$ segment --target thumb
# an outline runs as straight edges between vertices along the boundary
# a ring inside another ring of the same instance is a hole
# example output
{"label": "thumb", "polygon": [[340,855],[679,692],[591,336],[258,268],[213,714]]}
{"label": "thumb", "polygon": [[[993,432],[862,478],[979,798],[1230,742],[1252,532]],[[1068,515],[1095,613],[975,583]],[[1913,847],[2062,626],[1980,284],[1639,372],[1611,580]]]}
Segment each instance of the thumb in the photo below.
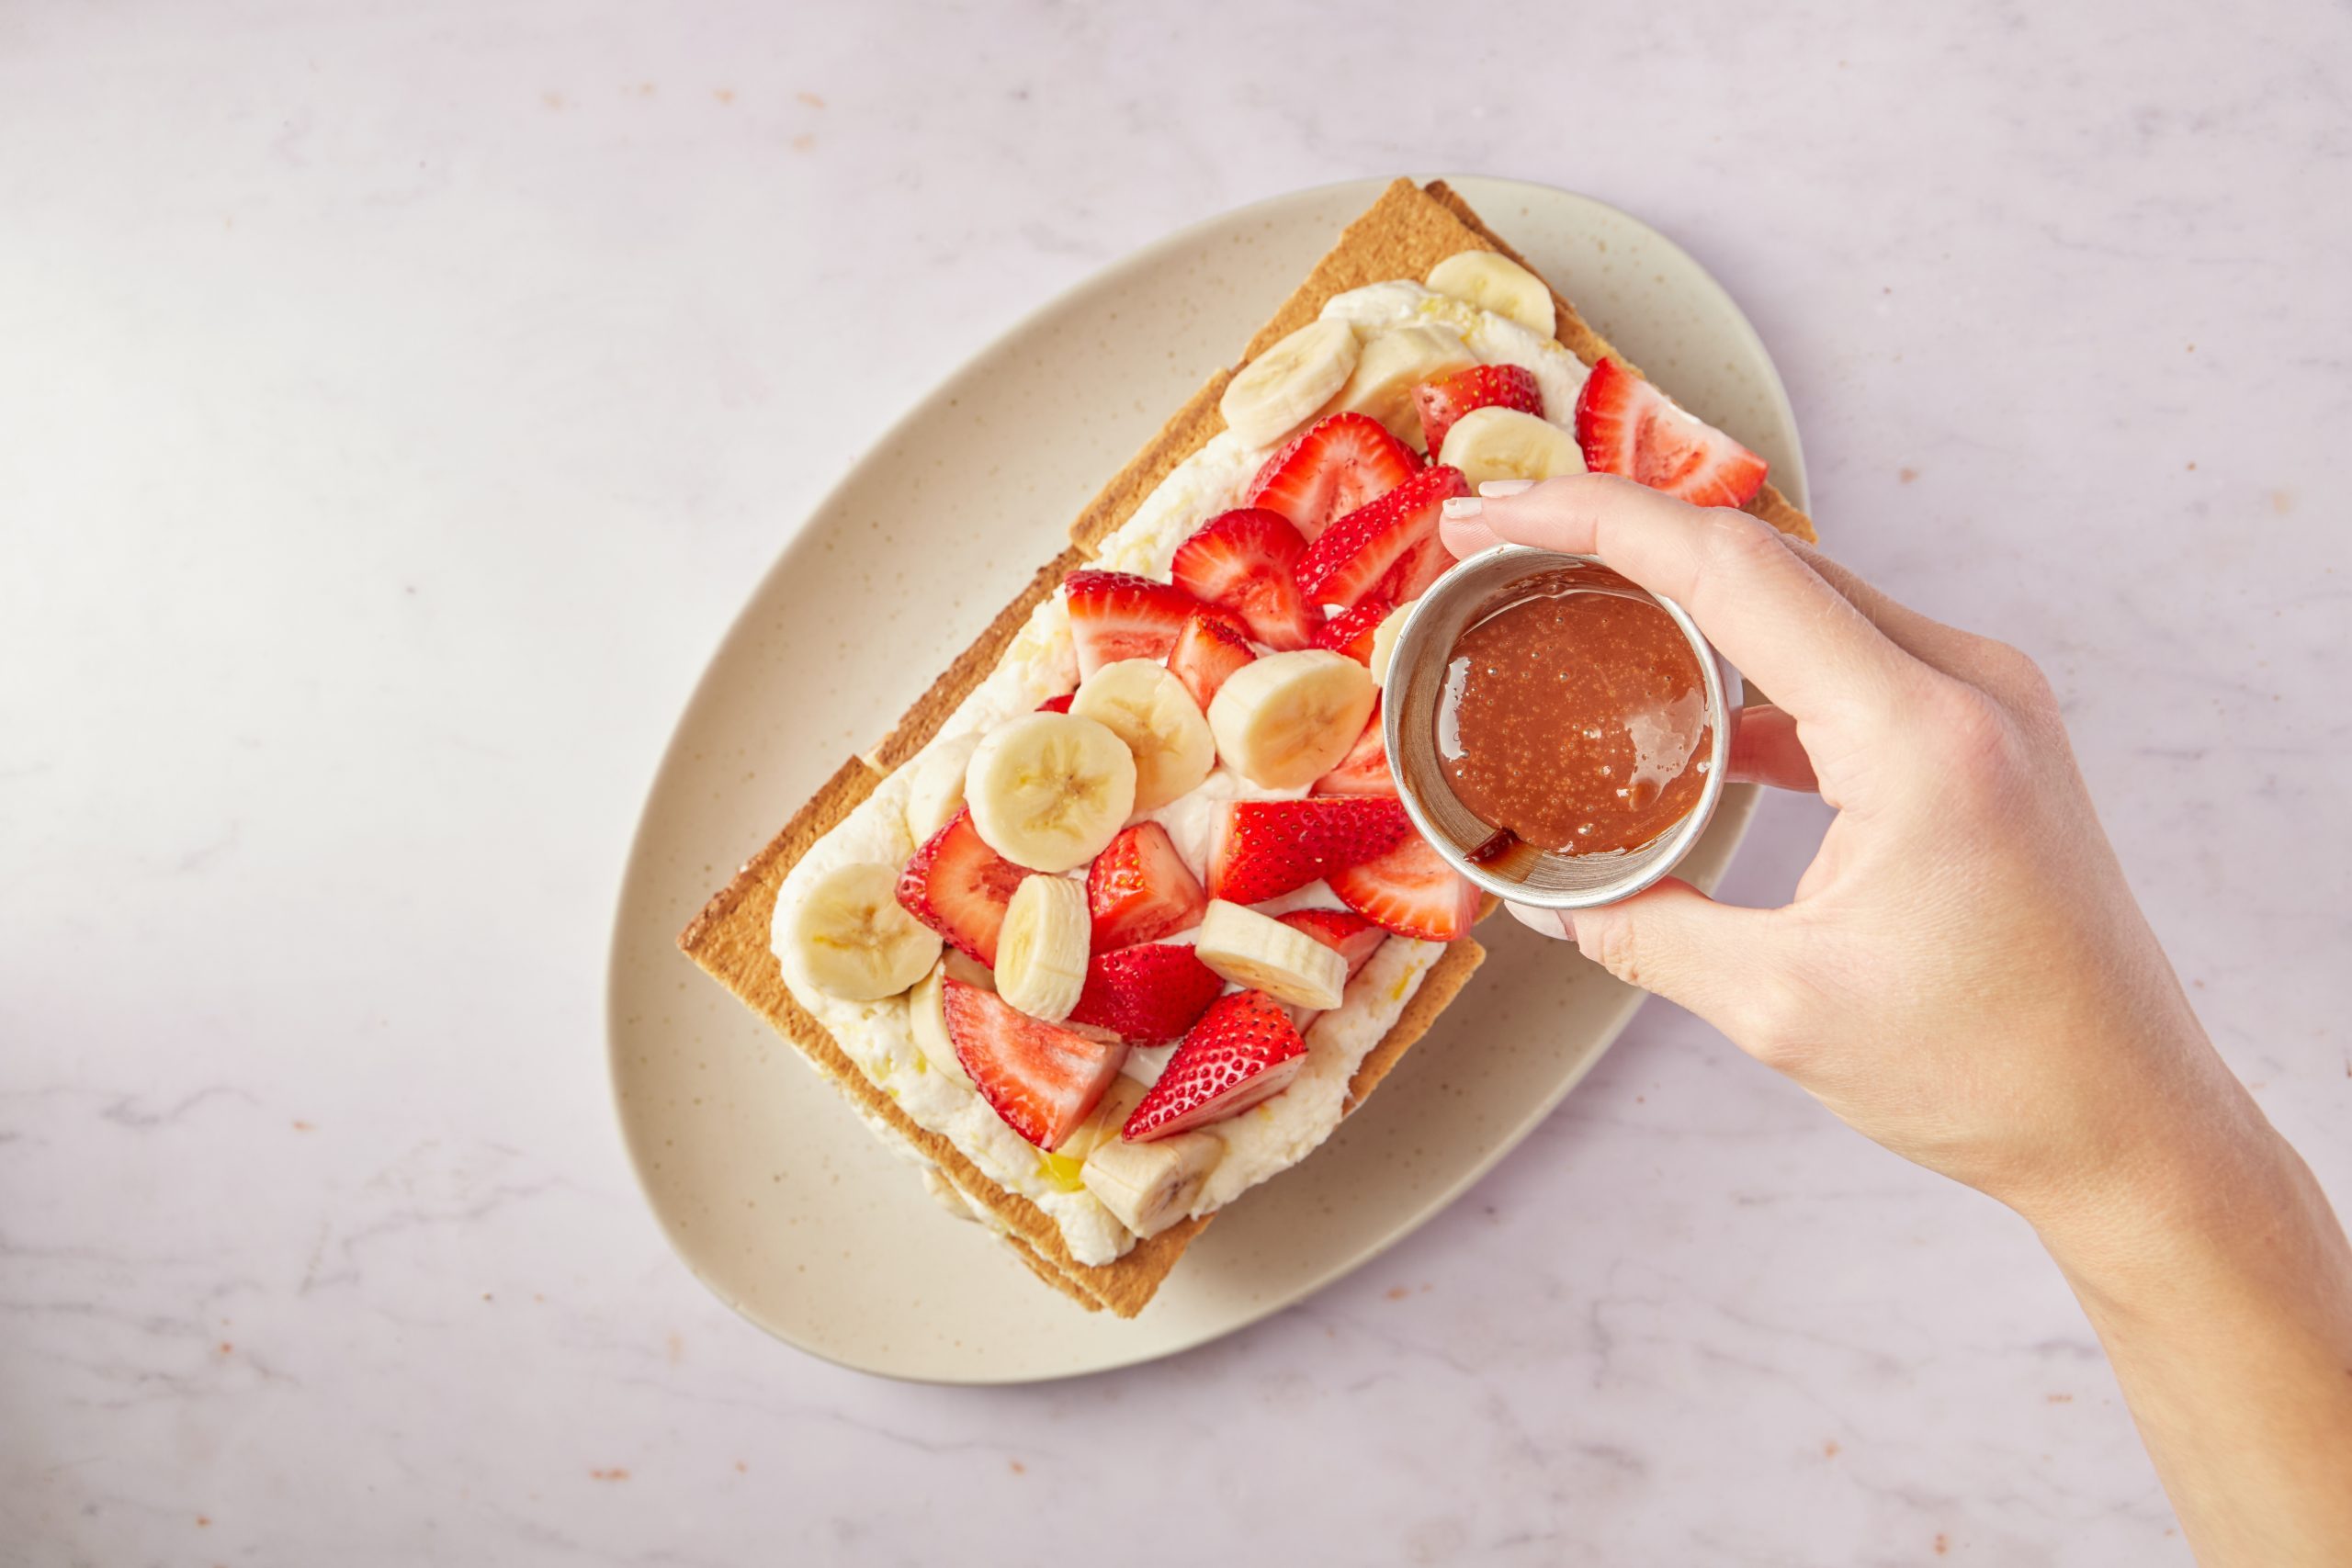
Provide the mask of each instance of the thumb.
{"label": "thumb", "polygon": [[1781,929],[1769,911],[1717,903],[1686,882],[1669,877],[1641,893],[1614,904],[1570,912],[1564,922],[1582,953],[1623,981],[1664,997],[1704,1019],[1745,1047],[1761,1036],[1762,1010],[1781,989],[1782,967],[1778,959]]}

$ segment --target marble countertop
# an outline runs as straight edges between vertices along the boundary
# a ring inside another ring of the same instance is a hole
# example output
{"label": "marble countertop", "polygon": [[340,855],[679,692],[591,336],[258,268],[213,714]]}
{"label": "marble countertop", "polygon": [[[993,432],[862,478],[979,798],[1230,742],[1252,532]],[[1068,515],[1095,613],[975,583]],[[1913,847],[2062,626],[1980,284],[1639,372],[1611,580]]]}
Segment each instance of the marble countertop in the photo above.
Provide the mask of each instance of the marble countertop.
{"label": "marble countertop", "polygon": [[[633,819],[668,728],[729,615],[809,504],[908,402],[1024,311],[1120,254],[1218,209],[1312,182],[1412,169],[1502,173],[1587,191],[1638,212],[1690,248],[1737,295],[1779,359],[1804,428],[1818,518],[1839,554],[1922,609],[2014,639],[2045,660],[2133,881],[2223,1051],[2338,1197],[2352,1201],[2352,1047],[2340,1019],[2352,894],[2342,456],[2352,417],[2352,121],[2340,7],[2057,6],[1691,6],[1671,30],[1526,6],[1472,25],[1420,7],[1168,9],[469,4],[16,7],[0,25],[0,1557],[45,1564],[1112,1561],[2144,1564],[2188,1561],[2094,1340],[2019,1222],[1867,1145],[1688,1016],[1655,1002],[1561,1111],[1453,1211],[1355,1276],[1272,1320],[1178,1360],[1056,1386],[959,1392],[861,1379],[767,1340],[709,1297],[671,1256],[631,1180],[606,1094],[599,1010],[607,922]],[[1783,897],[1825,823],[1816,803],[1777,799],[1758,822],[1727,896]]]}

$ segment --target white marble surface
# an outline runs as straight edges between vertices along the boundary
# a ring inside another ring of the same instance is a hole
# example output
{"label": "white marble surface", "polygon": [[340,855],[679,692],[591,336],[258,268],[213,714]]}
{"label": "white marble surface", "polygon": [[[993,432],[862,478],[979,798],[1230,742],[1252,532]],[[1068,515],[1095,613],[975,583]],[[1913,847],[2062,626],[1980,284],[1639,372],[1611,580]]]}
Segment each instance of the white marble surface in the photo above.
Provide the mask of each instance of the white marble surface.
{"label": "white marble surface", "polygon": [[[2338,1015],[2351,930],[2343,479],[2352,368],[2352,47],[2341,6],[2134,5],[1760,9],[1713,0],[1680,17],[1532,6],[1473,24],[1428,8],[996,8],[211,1],[8,8],[0,52],[0,1559],[45,1564],[1119,1561],[2137,1564],[2187,1560],[2106,1370],[2063,1287],[2011,1217],[1867,1145],[1688,1017],[1653,1004],[1585,1089],[1459,1207],[1363,1272],[1273,1321],[1172,1363],[1029,1391],[952,1392],[862,1380],[767,1341],[713,1302],[667,1254],[625,1167],[599,1059],[602,949],[628,831],[665,731],[729,614],[803,510],[905,403],[1035,302],[1175,225],[1300,184],[1411,168],[1507,173],[1585,190],[1638,211],[1693,249],[1739,297],[1779,357],[1805,427],[1819,518],[1842,555],[1924,608],[2016,639],[2046,660],[2134,880],[2222,1048],[2343,1201],[2352,1198],[2352,1052]],[[1763,900],[1790,887],[1823,814],[1781,800],[1763,817],[1728,891]]]}

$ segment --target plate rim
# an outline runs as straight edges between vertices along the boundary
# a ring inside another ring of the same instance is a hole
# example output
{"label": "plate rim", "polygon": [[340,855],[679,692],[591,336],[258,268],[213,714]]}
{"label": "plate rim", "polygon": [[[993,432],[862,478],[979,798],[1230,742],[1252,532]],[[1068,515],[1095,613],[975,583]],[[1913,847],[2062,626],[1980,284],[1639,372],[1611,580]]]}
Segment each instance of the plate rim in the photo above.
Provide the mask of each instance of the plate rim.
{"label": "plate rim", "polygon": [[[603,1000],[607,1107],[643,1204],[678,1263],[729,1310],[770,1338],[842,1370],[905,1383],[948,1387],[1018,1386],[1092,1375],[1165,1359],[1243,1331],[1318,1292],[1382,1257],[1448,1209],[1521,1145],[1610,1051],[1649,998],[1636,991],[1587,1057],[1456,1178],[1414,1204],[1381,1239],[1294,1289],[1200,1333],[1137,1354],[1104,1356],[1060,1370],[1000,1376],[922,1374],[857,1361],[797,1337],[752,1313],[695,1266],[655,1198],[646,1161],[625,1109],[620,1012],[621,967],[628,957],[629,913],[646,895],[639,885],[651,876],[646,852],[656,796],[679,758],[690,722],[710,694],[715,674],[776,581],[813,542],[806,523],[828,509],[899,435],[1012,347],[1046,316],[1114,286],[1114,277],[1257,211],[1350,189],[1364,192],[1367,204],[1396,177],[1373,175],[1295,187],[1204,216],[1119,255],[1020,313],[869,439],[855,459],[805,509],[789,539],[749,589],[707,655],[648,777],[615,892],[605,953]],[[1645,220],[1601,198],[1534,181],[1499,175],[1414,174],[1419,185],[1442,178],[1482,211],[1515,197],[1584,206],[1636,229],[1686,265],[1765,372],[1767,398],[1789,434],[1788,461],[1773,479],[1797,506],[1809,510],[1809,489],[1800,428],[1777,363],[1745,311],[1715,276],[1685,248]],[[1729,788],[1716,818],[1736,823],[1725,867],[1743,844],[1761,795],[1753,784]]]}

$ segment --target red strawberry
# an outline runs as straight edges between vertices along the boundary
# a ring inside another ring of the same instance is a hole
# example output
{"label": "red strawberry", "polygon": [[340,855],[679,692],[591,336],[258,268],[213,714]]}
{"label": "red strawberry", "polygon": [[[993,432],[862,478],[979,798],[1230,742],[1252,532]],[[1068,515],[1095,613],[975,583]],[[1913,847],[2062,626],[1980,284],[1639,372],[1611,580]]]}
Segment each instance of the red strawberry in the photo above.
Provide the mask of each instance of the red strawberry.
{"label": "red strawberry", "polygon": [[1652,384],[1605,356],[1592,367],[1574,411],[1576,434],[1589,469],[1623,476],[1700,505],[1743,506],[1761,490],[1769,468],[1763,459],[1672,402]]}
{"label": "red strawberry", "polygon": [[1246,508],[1224,513],[1203,526],[1176,549],[1170,567],[1175,585],[1199,600],[1231,610],[1242,619],[1251,637],[1280,650],[1309,647],[1316,624],[1300,594],[1292,571],[1306,547],[1296,528],[1279,513],[1261,509]]}
{"label": "red strawberry", "polygon": [[1161,1074],[1125,1123],[1122,1135],[1133,1142],[1152,1141],[1237,1115],[1285,1089],[1305,1064],[1306,1049],[1297,1029],[1281,1005],[1259,990],[1243,990],[1219,999],[1194,1023],[1169,1059]]}
{"label": "red strawberry", "polygon": [[1070,1022],[1105,1029],[1130,1043],[1157,1045],[1182,1035],[1223,990],[1224,981],[1203,963],[1190,945],[1171,943],[1147,943],[1096,954],[1091,959],[1081,996],[1069,1016]]}
{"label": "red strawberry", "polygon": [[903,869],[896,892],[899,902],[916,919],[977,961],[992,967],[1007,904],[1019,883],[1033,873],[1001,857],[984,841],[973,825],[968,808],[963,808],[916,852]]}
{"label": "red strawberry", "polygon": [[1386,755],[1381,712],[1377,698],[1364,730],[1351,749],[1331,771],[1315,783],[1311,793],[1317,795],[1374,795],[1396,796],[1398,792]]}
{"label": "red strawberry", "polygon": [[[1182,588],[1136,574],[1088,569],[1069,573],[1063,587],[1071,621],[1081,681],[1106,664],[1131,658],[1165,658],[1185,622],[1204,606]],[[1214,612],[1219,619],[1235,620],[1228,613]]]}
{"label": "red strawberry", "polygon": [[944,982],[943,1001],[946,1030],[958,1060],[978,1091],[1008,1126],[1042,1150],[1054,1150],[1092,1114],[1127,1054],[1125,1045],[1094,1041],[1019,1012],[990,991],[952,979]]}
{"label": "red strawberry", "polygon": [[1335,518],[1362,507],[1410,479],[1418,468],[1411,453],[1376,421],[1360,412],[1340,412],[1319,421],[1276,453],[1263,466],[1246,492],[1245,504],[1271,510],[1287,518],[1311,544]]}
{"label": "red strawberry", "polygon": [[1372,598],[1328,620],[1315,636],[1316,646],[1342,653],[1370,666],[1374,631],[1394,607],[1384,599]]}
{"label": "red strawberry", "polygon": [[1235,802],[1228,805],[1217,822],[1207,862],[1209,896],[1250,905],[1297,889],[1340,868],[1384,853],[1409,833],[1409,821],[1396,799],[1335,796],[1289,800]]}
{"label": "red strawberry", "polygon": [[1344,910],[1309,908],[1295,910],[1279,916],[1279,919],[1340,953],[1346,962],[1348,977],[1352,978],[1388,937],[1386,931],[1362,915]]}
{"label": "red strawberry", "polygon": [[1069,714],[1074,700],[1074,694],[1062,694],[1046,699],[1039,705],[1036,711],[1062,714]]}
{"label": "red strawberry", "polygon": [[1513,365],[1479,365],[1412,389],[1430,455],[1434,458],[1441,451],[1446,433],[1463,415],[1481,407],[1498,406],[1543,417],[1544,411],[1540,387],[1532,372]]}
{"label": "red strawberry", "polygon": [[1181,680],[1204,712],[1224,682],[1235,671],[1256,658],[1246,637],[1221,621],[1196,613],[1185,623],[1168,659],[1168,669]]}
{"label": "red strawberry", "polygon": [[1377,500],[1337,520],[1308,548],[1296,569],[1297,583],[1308,603],[1349,609],[1375,598],[1400,604],[1417,596],[1453,563],[1438,534],[1442,502],[1470,492],[1460,470],[1436,464]]}
{"label": "red strawberry", "polygon": [[1198,924],[1207,901],[1200,884],[1184,863],[1163,826],[1146,820],[1121,830],[1096,858],[1090,868],[1086,889],[1091,919],[1091,942],[1092,952],[1102,953],[1156,940]]}
{"label": "red strawberry", "polygon": [[1333,890],[1345,905],[1392,932],[1447,942],[1466,933],[1476,916],[1480,899],[1476,887],[1448,866],[1419,834],[1408,834],[1392,851],[1341,869],[1328,878]]}

